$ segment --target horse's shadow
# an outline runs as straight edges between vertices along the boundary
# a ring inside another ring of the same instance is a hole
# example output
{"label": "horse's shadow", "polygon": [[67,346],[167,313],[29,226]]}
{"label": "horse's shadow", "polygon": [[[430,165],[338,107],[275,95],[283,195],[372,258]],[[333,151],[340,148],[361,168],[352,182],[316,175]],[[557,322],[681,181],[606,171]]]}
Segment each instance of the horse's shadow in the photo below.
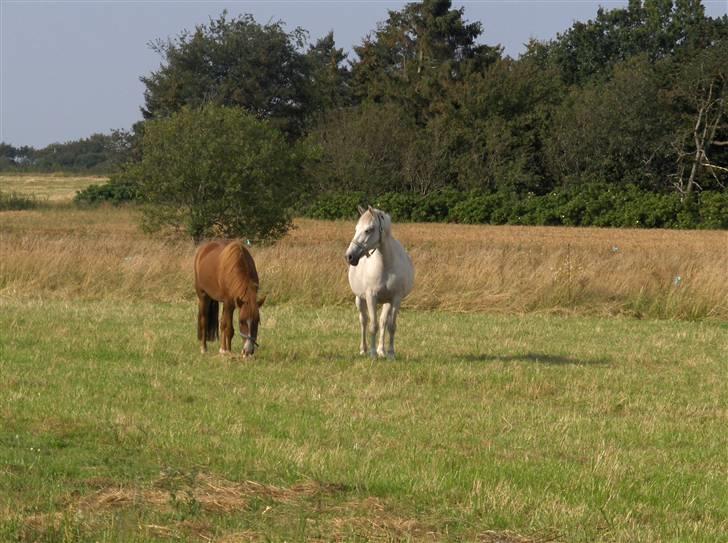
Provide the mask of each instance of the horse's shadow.
{"label": "horse's shadow", "polygon": [[473,354],[465,355],[460,358],[466,361],[475,362],[529,362],[550,365],[596,366],[603,366],[611,364],[611,359],[605,357],[595,358],[575,358],[566,356],[543,353],[526,353],[524,354],[503,355],[481,354]]}

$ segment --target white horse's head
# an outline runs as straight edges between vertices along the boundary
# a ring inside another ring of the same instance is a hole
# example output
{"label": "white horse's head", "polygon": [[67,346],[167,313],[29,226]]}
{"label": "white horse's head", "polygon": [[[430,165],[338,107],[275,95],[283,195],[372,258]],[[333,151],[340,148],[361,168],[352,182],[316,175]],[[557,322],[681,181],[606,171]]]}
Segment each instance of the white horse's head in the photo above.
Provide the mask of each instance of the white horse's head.
{"label": "white horse's head", "polygon": [[391,233],[391,219],[389,215],[382,211],[369,206],[366,210],[360,206],[358,208],[360,216],[355,228],[355,234],[345,254],[346,261],[352,266],[357,266],[362,256],[370,256],[380,245]]}

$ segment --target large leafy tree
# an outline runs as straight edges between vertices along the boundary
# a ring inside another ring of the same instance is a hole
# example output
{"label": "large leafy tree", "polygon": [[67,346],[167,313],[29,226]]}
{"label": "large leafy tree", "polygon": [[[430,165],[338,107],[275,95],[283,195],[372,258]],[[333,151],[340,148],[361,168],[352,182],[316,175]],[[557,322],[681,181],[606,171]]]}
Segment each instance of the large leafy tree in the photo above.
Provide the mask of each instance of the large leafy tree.
{"label": "large leafy tree", "polygon": [[307,34],[299,28],[286,33],[281,22],[259,25],[250,14],[230,19],[224,11],[221,16],[205,25],[198,25],[193,32],[184,31],[174,39],[157,42],[151,46],[163,59],[159,69],[140,79],[146,87],[143,114],[146,119],[153,119],[168,116],[185,106],[194,107],[210,104],[242,107],[261,119],[269,119],[274,126],[291,135],[300,135],[312,107],[313,99],[306,58],[302,50]]}
{"label": "large leafy tree", "polygon": [[565,81],[570,84],[582,84],[595,77],[602,78],[608,77],[611,70],[616,64],[636,55],[644,55],[652,62],[675,55],[681,51],[709,46],[718,36],[725,34],[727,20],[706,18],[702,0],[629,0],[627,7],[608,10],[600,7],[595,18],[586,22],[576,22],[573,26],[546,45],[549,60],[559,67]]}

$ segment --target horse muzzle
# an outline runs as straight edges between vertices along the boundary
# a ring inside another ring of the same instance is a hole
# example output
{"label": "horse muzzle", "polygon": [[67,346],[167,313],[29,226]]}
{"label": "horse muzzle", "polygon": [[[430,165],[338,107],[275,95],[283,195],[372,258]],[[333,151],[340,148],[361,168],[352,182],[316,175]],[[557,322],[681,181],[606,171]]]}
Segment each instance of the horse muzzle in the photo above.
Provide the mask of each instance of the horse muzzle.
{"label": "horse muzzle", "polygon": [[241,336],[245,341],[242,351],[243,357],[254,356],[255,350],[258,345],[255,337],[245,335],[241,333]]}
{"label": "horse muzzle", "polygon": [[345,258],[347,262],[350,266],[357,266],[361,257],[361,255],[356,254],[353,252],[349,252],[347,251],[346,255],[345,253]]}

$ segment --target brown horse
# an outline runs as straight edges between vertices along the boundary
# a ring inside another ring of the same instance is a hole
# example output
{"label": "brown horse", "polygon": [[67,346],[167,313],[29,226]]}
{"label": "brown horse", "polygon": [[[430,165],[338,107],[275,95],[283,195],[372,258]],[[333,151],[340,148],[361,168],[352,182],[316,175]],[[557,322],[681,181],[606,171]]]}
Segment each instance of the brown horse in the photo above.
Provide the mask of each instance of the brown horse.
{"label": "brown horse", "polygon": [[214,341],[218,336],[219,301],[223,303],[223,314],[220,326],[221,344],[220,353],[230,353],[231,341],[234,334],[233,315],[237,306],[238,312],[240,333],[245,342],[242,352],[244,356],[253,355],[257,344],[257,336],[260,316],[259,310],[265,299],[257,299],[259,280],[254,260],[241,240],[227,242],[217,241],[207,242],[198,248],[194,260],[195,276],[195,287],[199,302],[198,321],[198,338],[201,342],[201,352],[207,352],[206,340]]}

